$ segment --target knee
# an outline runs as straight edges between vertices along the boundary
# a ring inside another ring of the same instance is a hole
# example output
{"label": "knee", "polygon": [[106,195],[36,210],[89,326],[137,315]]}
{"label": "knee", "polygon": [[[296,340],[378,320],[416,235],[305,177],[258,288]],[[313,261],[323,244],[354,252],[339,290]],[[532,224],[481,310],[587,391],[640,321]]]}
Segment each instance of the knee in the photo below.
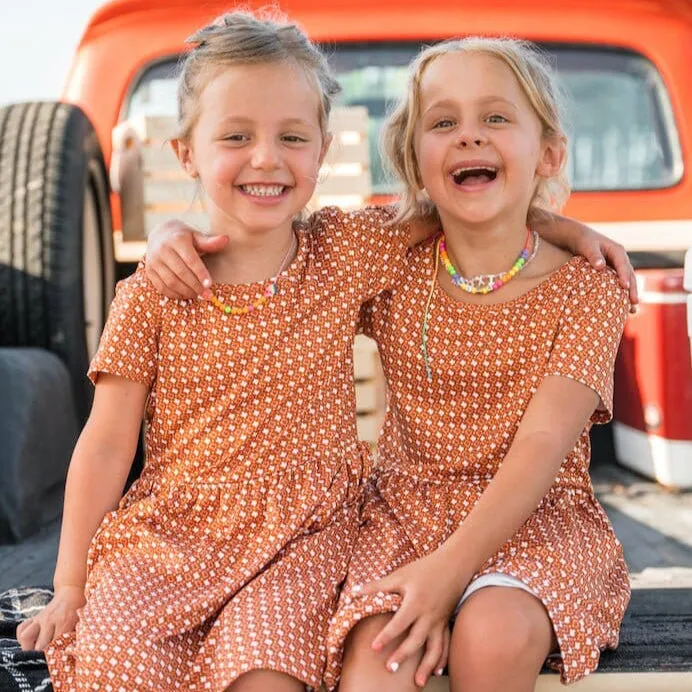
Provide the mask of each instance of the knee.
{"label": "knee", "polygon": [[362,686],[366,678],[367,672],[373,668],[373,658],[375,654],[372,648],[372,643],[377,632],[366,620],[356,624],[349,634],[344,645],[343,664],[339,688],[340,692],[350,692],[363,689]]}
{"label": "knee", "polygon": [[527,594],[527,598],[535,601],[525,608],[524,599],[511,599],[499,598],[494,602],[489,590],[485,590],[484,599],[480,600],[481,592],[470,598],[460,611],[453,629],[450,657],[450,665],[461,664],[465,668],[472,668],[489,670],[500,661],[508,665],[522,667],[525,661],[537,658],[534,654],[538,644],[544,640],[550,641],[550,627],[547,614],[542,618],[540,603]]}
{"label": "knee", "polygon": [[387,657],[397,643],[391,644],[383,651],[375,652],[372,647],[372,643],[377,635],[392,616],[386,615],[378,615],[366,618],[357,624],[351,631],[345,643],[342,672],[339,687],[339,692],[387,692],[387,690],[400,690],[407,689],[405,685],[401,688],[401,675],[395,676],[385,668],[385,664]]}

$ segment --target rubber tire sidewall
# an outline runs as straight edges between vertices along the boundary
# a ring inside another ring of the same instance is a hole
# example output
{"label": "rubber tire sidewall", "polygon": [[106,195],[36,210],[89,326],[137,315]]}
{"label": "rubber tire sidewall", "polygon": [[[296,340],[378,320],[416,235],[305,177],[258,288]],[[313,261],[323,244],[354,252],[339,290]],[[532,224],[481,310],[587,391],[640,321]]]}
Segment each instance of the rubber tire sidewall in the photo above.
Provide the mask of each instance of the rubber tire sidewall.
{"label": "rubber tire sidewall", "polygon": [[113,242],[108,179],[101,149],[94,129],[84,112],[73,104],[49,103],[10,104],[0,110],[0,195],[5,203],[0,205],[0,292],[9,292],[8,298],[0,304],[0,346],[22,346],[46,348],[60,357],[70,372],[78,418],[84,422],[90,409],[93,389],[86,376],[90,355],[86,339],[85,290],[95,290],[85,286],[84,257],[84,212],[87,195],[91,195],[96,208],[95,244],[99,247],[101,296],[95,327],[100,335],[113,294],[114,282]]}

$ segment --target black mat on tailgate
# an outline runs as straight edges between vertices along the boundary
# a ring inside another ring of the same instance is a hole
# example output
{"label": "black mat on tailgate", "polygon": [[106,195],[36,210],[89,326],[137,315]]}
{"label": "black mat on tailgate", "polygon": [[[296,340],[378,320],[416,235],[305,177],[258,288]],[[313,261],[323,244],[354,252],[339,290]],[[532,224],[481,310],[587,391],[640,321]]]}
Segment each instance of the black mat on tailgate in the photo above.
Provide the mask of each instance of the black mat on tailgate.
{"label": "black mat on tailgate", "polygon": [[[633,592],[632,599],[622,629],[620,647],[615,651],[606,651],[602,654],[599,672],[619,673],[630,672],[692,672],[692,589],[671,589],[638,589]],[[15,637],[16,626],[24,619],[36,613],[50,600],[51,590],[47,588],[19,588],[0,593],[0,692],[53,692],[43,654],[38,652],[21,652]]]}

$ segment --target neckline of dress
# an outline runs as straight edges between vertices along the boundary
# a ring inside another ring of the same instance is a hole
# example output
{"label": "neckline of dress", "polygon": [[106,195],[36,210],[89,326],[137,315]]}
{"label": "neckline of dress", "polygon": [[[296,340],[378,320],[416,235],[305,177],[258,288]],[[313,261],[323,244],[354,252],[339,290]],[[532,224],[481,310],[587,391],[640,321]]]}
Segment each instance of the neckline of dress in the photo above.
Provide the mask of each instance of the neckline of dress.
{"label": "neckline of dress", "polygon": [[[281,273],[277,275],[276,280],[278,285],[287,282],[298,282],[305,266],[308,247],[307,239],[308,235],[308,231],[304,224],[298,224],[294,229],[295,236],[297,240],[297,246],[295,255],[292,261]],[[215,282],[210,288],[211,292],[217,291],[241,293],[254,290],[258,290],[267,285],[273,277],[269,277],[263,280],[246,283]]]}
{"label": "neckline of dress", "polygon": [[[508,300],[491,303],[474,303],[457,300],[448,294],[439,284],[439,277],[435,276],[434,293],[440,293],[443,301],[451,306],[461,310],[476,310],[485,311],[502,310],[527,301],[536,293],[543,291],[562,279],[572,268],[586,261],[582,256],[575,255],[558,267],[536,285],[530,288],[525,292]],[[437,271],[437,267],[433,267],[434,259],[434,244],[430,246],[430,251],[426,252],[426,263],[431,271]]]}

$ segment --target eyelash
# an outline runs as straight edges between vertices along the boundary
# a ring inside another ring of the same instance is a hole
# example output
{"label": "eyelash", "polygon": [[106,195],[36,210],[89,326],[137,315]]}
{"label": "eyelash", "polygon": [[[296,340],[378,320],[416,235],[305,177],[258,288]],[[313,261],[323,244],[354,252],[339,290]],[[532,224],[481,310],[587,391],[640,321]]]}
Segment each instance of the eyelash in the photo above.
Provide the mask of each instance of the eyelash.
{"label": "eyelash", "polygon": [[[508,118],[500,114],[492,114],[487,116],[485,120],[491,124],[504,124],[510,122]],[[445,118],[438,121],[433,124],[433,129],[446,129],[450,126],[454,126],[454,120],[447,118]],[[492,121],[497,118],[502,119],[499,121]]]}
{"label": "eyelash", "polygon": [[[300,144],[307,143],[309,139],[296,135],[283,135],[281,140],[289,144]],[[229,135],[223,138],[222,140],[236,144],[244,143],[248,141],[249,137],[243,134],[232,134],[234,135]]]}

